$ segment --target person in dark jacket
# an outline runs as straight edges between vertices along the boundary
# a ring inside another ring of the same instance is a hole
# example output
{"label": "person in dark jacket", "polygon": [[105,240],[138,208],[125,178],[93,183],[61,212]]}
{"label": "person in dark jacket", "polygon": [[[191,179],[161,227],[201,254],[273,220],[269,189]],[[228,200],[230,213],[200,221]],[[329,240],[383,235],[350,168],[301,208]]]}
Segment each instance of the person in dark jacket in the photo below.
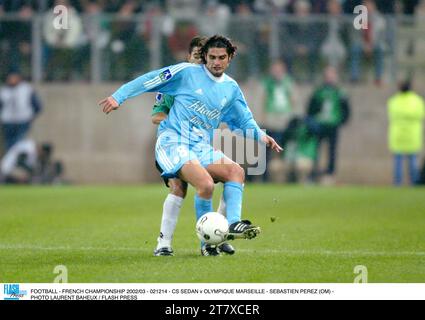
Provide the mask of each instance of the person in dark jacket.
{"label": "person in dark jacket", "polygon": [[35,91],[31,85],[23,80],[19,71],[15,70],[11,70],[8,75],[6,81],[6,85],[0,88],[0,125],[1,123],[4,139],[4,146],[6,152],[16,143],[25,138],[31,127],[32,122],[42,109],[42,105]]}
{"label": "person in dark jacket", "polygon": [[336,169],[337,147],[339,129],[348,121],[350,114],[349,100],[345,92],[339,87],[338,83],[339,79],[337,70],[333,67],[327,67],[324,72],[324,83],[317,88],[313,93],[310,99],[307,114],[310,127],[315,127],[318,137],[318,149],[324,141],[328,141],[328,164],[326,169],[322,174],[318,170],[318,158],[317,156],[313,171],[313,180],[317,180],[324,172],[324,182],[333,182]]}

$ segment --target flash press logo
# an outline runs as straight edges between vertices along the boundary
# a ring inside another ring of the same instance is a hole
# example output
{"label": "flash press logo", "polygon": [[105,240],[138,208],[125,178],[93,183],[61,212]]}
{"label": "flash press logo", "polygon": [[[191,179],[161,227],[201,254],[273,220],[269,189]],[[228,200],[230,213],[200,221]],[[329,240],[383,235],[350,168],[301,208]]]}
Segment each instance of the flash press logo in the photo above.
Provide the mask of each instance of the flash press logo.
{"label": "flash press logo", "polygon": [[5,284],[4,287],[4,296],[5,294],[4,300],[19,300],[19,299],[24,297],[27,293],[27,291],[20,290],[20,285],[18,284]]}

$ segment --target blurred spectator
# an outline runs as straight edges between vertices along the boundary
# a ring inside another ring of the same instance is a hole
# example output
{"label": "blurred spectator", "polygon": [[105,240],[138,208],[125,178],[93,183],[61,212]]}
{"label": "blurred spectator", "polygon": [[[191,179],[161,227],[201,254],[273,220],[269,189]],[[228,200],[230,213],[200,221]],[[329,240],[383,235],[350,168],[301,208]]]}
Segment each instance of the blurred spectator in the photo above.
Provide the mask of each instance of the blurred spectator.
{"label": "blurred spectator", "polygon": [[111,28],[111,61],[109,64],[111,68],[111,73],[114,79],[119,79],[126,80],[130,79],[141,70],[140,64],[144,57],[143,52],[147,50],[144,47],[144,41],[140,39],[136,31],[137,29],[137,23],[134,19],[134,14],[139,13],[141,8],[136,0],[126,0],[121,7],[118,13],[118,21],[113,21]]}
{"label": "blurred spectator", "polygon": [[287,180],[290,182],[299,182],[305,184],[309,183],[314,164],[317,158],[318,148],[318,141],[317,132],[314,131],[314,126],[309,126],[310,122],[305,119],[294,117],[289,123],[287,128],[283,133],[282,145],[284,149],[285,161],[289,166],[289,170]]}
{"label": "blurred spectator", "polygon": [[20,11],[23,7],[27,7],[28,6],[32,8],[32,9],[36,9],[35,8],[36,1],[32,0],[1,0],[0,3],[0,7],[3,7],[3,10],[6,12],[16,13]]}
{"label": "blurred spectator", "polygon": [[281,49],[288,64],[288,68],[297,80],[313,82],[317,63],[317,56],[323,36],[323,25],[316,22],[312,22],[308,19],[310,15],[311,9],[310,1],[302,0],[295,1],[295,17],[289,21],[291,22],[284,21],[282,26]]}
{"label": "blurred spectator", "polygon": [[15,70],[9,73],[6,80],[6,85],[0,88],[0,119],[3,131],[5,151],[7,151],[16,143],[25,138],[31,127],[32,122],[42,109],[42,105],[35,91],[29,83],[23,81],[21,74]]}
{"label": "blurred spectator", "polygon": [[50,143],[42,143],[37,146],[37,161],[32,174],[31,180],[33,184],[62,184],[67,183],[64,177],[64,172],[65,172],[63,163],[59,160],[55,160],[53,156],[54,152],[54,146]]}
{"label": "blurred spectator", "polygon": [[375,82],[379,87],[382,82],[382,77],[384,69],[384,53],[386,42],[386,23],[384,18],[377,10],[374,1],[370,0],[366,0],[364,4],[367,7],[369,16],[368,21],[368,28],[357,31],[358,30],[353,29],[353,35],[351,51],[351,80],[357,83],[360,79],[360,68],[361,58],[364,54],[367,58],[373,57],[375,68]]}
{"label": "blurred spectator", "polygon": [[[295,1],[293,0],[270,0],[269,3],[270,1],[271,12],[276,13],[286,13],[293,8],[292,5]],[[292,12],[290,13],[293,13],[293,9]]]}
{"label": "blurred spectator", "polygon": [[36,146],[36,143],[30,139],[23,139],[14,145],[1,160],[0,169],[0,183],[11,184],[61,184],[66,183],[63,176],[64,174],[64,167],[61,161],[54,160],[52,156],[53,154],[53,145],[46,143]]}
{"label": "blurred spectator", "polygon": [[[81,13],[83,10],[82,4],[87,0],[67,0],[68,5],[73,8],[79,13]],[[49,8],[52,9],[56,6],[58,5],[56,1],[57,0],[47,0],[49,3]],[[103,1],[101,0],[96,0],[99,1]],[[123,1],[121,0],[120,0],[121,2]],[[44,2],[43,0],[42,2]]]}
{"label": "blurred spectator", "polygon": [[[330,66],[324,70],[324,84],[320,85],[312,94],[308,107],[308,119],[310,127],[315,129],[313,130],[318,133],[318,147],[326,140],[328,143],[328,164],[322,180],[323,183],[333,183],[335,179],[337,156],[337,146],[339,129],[349,120],[350,108],[348,99],[344,91],[338,85],[339,79],[337,69]],[[316,159],[312,177],[316,181],[322,174],[319,170],[319,159]]]}
{"label": "blurred spectator", "polygon": [[228,29],[228,22],[231,14],[230,10],[228,6],[224,4],[220,4],[217,0],[208,0],[205,7],[204,14],[202,18],[199,22],[199,27],[200,33],[204,36],[211,36],[215,34],[226,34]]}
{"label": "blurred spectator", "polygon": [[[166,5],[167,13],[174,17],[196,17],[201,11],[201,1],[197,0],[167,0]],[[187,49],[187,43],[185,43],[186,47]]]}
{"label": "blurred spectator", "polygon": [[272,9],[270,5],[269,0],[255,0],[253,3],[253,11],[257,14],[270,14],[272,11]]}
{"label": "blurred spectator", "polygon": [[[295,108],[294,87],[292,79],[288,74],[286,66],[282,60],[276,60],[270,65],[269,75],[265,78],[263,82],[265,98],[264,103],[265,120],[263,125],[266,130],[267,128],[267,134],[274,138],[278,143],[282,140],[283,132],[296,111]],[[272,157],[273,151],[267,150],[266,158],[267,166]],[[269,179],[269,173],[267,169],[262,178],[267,182]]]}
{"label": "blurred spectator", "polygon": [[230,20],[228,34],[234,40],[238,50],[237,52],[238,58],[232,62],[229,72],[239,81],[246,81],[249,77],[254,78],[259,72],[259,58],[262,54],[257,45],[257,38],[258,34],[257,25],[253,19],[253,13],[251,9],[247,4],[242,3],[237,6],[235,16]]}
{"label": "blurred spectator", "polygon": [[[275,1],[273,0],[218,0],[220,1],[220,3],[224,4],[230,8],[232,13],[236,13],[237,9],[237,8],[240,4],[244,4],[248,5],[252,10],[254,6],[257,6],[254,3],[258,1],[265,2],[267,2],[267,5],[270,5],[270,1],[272,3]],[[285,0],[276,0],[279,1],[287,1]]]}
{"label": "blurred spectator", "polygon": [[420,185],[425,185],[425,161],[424,159],[422,166],[418,183]]}
{"label": "blurred spectator", "polygon": [[396,11],[396,6],[397,0],[375,0],[378,11],[384,15],[385,23],[385,36],[386,46],[385,50],[387,55],[391,57],[393,60],[390,66],[389,70],[393,79],[397,78],[396,62],[395,51],[397,35],[397,19],[395,15],[397,10]]}
{"label": "blurred spectator", "polygon": [[324,14],[328,12],[328,4],[329,0],[310,0],[310,2],[312,6],[312,13],[317,14]]}
{"label": "blurred spectator", "polygon": [[404,0],[402,1],[403,7],[403,13],[407,15],[414,15],[416,11],[417,6],[419,5],[421,0]]}
{"label": "blurred spectator", "polygon": [[355,7],[363,4],[363,0],[343,0],[343,12],[346,14],[354,14],[354,11]]}
{"label": "blurred spectator", "polygon": [[119,12],[120,9],[123,3],[123,0],[106,0],[105,3],[105,12],[110,13],[115,13]]}
{"label": "blurred spectator", "polygon": [[161,51],[159,65],[169,65],[176,62],[173,57],[173,55],[170,51],[168,40],[175,30],[175,19],[173,18],[164,11],[157,1],[154,1],[145,7],[145,18],[138,25],[137,31],[141,41],[146,47],[146,58],[144,62],[144,71],[147,71],[151,69],[146,69],[146,65],[151,57],[149,49],[149,42],[153,40],[155,23],[159,30],[160,44],[160,53]]}
{"label": "blurred spectator", "polygon": [[416,183],[419,177],[417,158],[418,153],[422,150],[423,121],[425,118],[425,106],[423,98],[413,91],[410,81],[401,83],[398,93],[389,99],[388,104],[389,129],[388,138],[390,151],[394,154],[394,185],[398,186],[402,184],[403,180],[403,158],[407,157],[409,165],[410,181],[412,185]]}
{"label": "blurred spectator", "polygon": [[[83,12],[82,21],[84,30],[81,42],[81,47],[78,51],[76,59],[78,71],[78,74],[82,76],[82,78],[87,80],[91,78],[90,71],[91,71],[90,64],[90,57],[93,44],[96,49],[100,50],[100,60],[103,62],[107,62],[106,58],[105,49],[110,42],[111,35],[110,30],[111,29],[109,21],[102,15],[104,8],[101,1],[93,0],[86,0],[83,4]],[[101,68],[102,72],[101,78],[105,78],[105,74],[108,70],[107,63],[103,63]]]}
{"label": "blurred spectator", "polygon": [[[420,2],[420,0],[405,0],[401,3],[403,4],[402,10],[403,14],[407,15],[410,19],[404,21],[404,24],[409,26],[414,27],[416,21],[417,20],[412,17],[416,14],[416,9]],[[418,42],[418,38],[416,37],[410,37],[406,52],[408,56],[413,56],[415,55],[416,47],[416,43]]]}
{"label": "blurred spectator", "polygon": [[169,36],[168,41],[168,45],[172,55],[173,63],[182,62],[186,60],[187,52],[187,48],[190,42],[198,33],[196,26],[190,21],[183,21],[185,20],[177,22],[175,26],[174,32]]}
{"label": "blurred spectator", "polygon": [[78,50],[81,49],[84,39],[82,20],[74,7],[71,6],[68,0],[56,0],[54,5],[61,5],[67,7],[68,20],[67,18],[68,25],[61,28],[57,28],[54,22],[57,17],[53,10],[49,10],[45,15],[44,19],[43,32],[46,43],[46,53],[47,63],[45,70],[47,70],[47,80],[70,80],[74,71],[79,69],[78,66],[79,59]]}
{"label": "blurred spectator", "polygon": [[[11,64],[7,61],[7,57],[9,56],[8,50],[9,52],[9,40],[4,31],[4,21],[0,20],[0,56],[3,58],[0,61],[0,78],[4,78],[6,74],[7,69]],[[0,1],[0,19],[4,16],[4,10],[1,4],[1,0]]]}
{"label": "blurred spectator", "polygon": [[385,15],[390,15],[395,14],[396,10],[396,4],[397,0],[374,0],[379,11],[381,13]]}
{"label": "blurred spectator", "polygon": [[37,155],[36,146],[33,140],[25,138],[19,141],[12,146],[1,160],[0,171],[0,182],[8,184],[27,184],[31,182],[31,176],[36,164]]}
{"label": "blurred spectator", "polygon": [[342,9],[339,0],[329,0],[328,9],[330,16],[327,29],[327,34],[321,48],[321,52],[322,56],[326,61],[328,65],[331,65],[337,68],[344,62],[347,54],[346,50],[346,46],[348,42],[349,32],[349,27],[342,18]]}
{"label": "blurred spectator", "polygon": [[31,48],[32,24],[31,19],[33,15],[33,8],[30,1],[16,0],[18,1],[4,1],[3,8],[5,12],[15,15],[16,19],[3,21],[0,27],[0,50],[1,58],[0,75],[4,77],[4,72],[11,67],[20,69],[26,77],[29,77],[31,68]]}
{"label": "blurred spectator", "polygon": [[[311,13],[316,14],[322,14],[327,12],[327,6],[328,0],[308,0],[309,4],[310,2],[311,10],[310,8]],[[295,13],[297,9],[296,10],[297,2],[300,0],[286,0],[280,1],[278,0],[279,3],[285,2],[286,7],[286,11],[289,13]]]}

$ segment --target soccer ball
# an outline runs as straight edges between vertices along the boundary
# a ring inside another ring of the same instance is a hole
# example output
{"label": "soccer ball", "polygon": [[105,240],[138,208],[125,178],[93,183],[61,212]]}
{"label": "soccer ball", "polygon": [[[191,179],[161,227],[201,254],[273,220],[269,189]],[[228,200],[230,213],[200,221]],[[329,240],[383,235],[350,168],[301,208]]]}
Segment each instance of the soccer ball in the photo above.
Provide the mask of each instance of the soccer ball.
{"label": "soccer ball", "polygon": [[227,237],[229,230],[228,221],[224,216],[219,213],[215,212],[209,212],[201,217],[197,222],[196,227],[196,232],[199,239],[204,242],[211,245],[216,245],[221,243],[225,241]]}

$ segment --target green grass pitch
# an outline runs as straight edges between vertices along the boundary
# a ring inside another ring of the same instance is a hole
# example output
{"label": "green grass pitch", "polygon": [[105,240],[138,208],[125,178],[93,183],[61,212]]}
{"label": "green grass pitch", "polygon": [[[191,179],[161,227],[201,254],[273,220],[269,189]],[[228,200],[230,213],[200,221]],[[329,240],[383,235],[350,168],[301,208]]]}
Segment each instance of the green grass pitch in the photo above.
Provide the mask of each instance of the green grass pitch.
{"label": "green grass pitch", "polygon": [[[53,272],[56,265],[65,265],[68,269],[68,282],[89,282],[93,283],[118,282],[154,283],[159,282],[240,282],[278,283],[353,282],[355,265],[367,266],[369,282],[425,282],[425,189],[338,187],[331,188],[247,185],[244,200],[243,217],[251,220],[262,227],[262,234],[254,240],[236,240],[232,242],[238,252],[233,256],[200,257],[199,244],[194,230],[193,189],[189,194],[180,216],[174,240],[175,257],[154,257],[153,253],[159,228],[162,206],[167,190],[159,185],[124,187],[0,187],[0,282],[52,282],[56,276]],[[215,208],[221,189],[217,188],[215,196]]]}

